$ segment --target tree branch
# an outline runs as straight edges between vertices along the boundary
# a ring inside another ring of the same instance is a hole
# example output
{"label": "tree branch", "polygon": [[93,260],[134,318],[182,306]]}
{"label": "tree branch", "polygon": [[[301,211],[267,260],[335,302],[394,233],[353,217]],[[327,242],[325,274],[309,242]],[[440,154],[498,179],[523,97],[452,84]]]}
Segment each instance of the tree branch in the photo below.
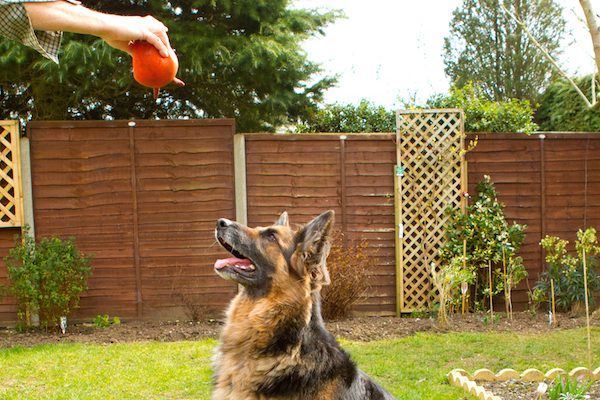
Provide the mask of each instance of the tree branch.
{"label": "tree branch", "polygon": [[[521,20],[519,16],[512,13],[503,3],[502,7],[506,13],[522,27],[527,35],[534,44],[550,62],[554,66],[561,76],[563,76],[572,86],[583,100],[588,108],[593,108],[599,102],[594,98],[592,103],[577,85],[573,79],[569,77],[567,73],[563,71],[558,63],[541,45],[530,31],[525,23]],[[596,63],[600,62],[600,58],[596,55]],[[594,75],[592,78],[592,85],[595,81]],[[589,2],[588,0],[580,0],[580,2]],[[599,38],[599,45],[600,43],[600,36]]]}

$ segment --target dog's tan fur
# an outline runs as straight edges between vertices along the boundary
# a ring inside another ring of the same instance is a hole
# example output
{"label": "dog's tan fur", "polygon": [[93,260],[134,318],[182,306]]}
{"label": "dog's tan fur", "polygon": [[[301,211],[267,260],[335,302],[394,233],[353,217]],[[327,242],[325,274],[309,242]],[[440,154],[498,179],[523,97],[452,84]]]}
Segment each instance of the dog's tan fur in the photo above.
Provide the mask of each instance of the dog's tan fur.
{"label": "dog's tan fur", "polygon": [[[386,399],[392,397],[357,397],[349,392],[363,390],[351,380],[365,379],[362,375],[354,375],[356,369],[332,337],[324,336],[329,342],[323,348],[323,357],[330,357],[342,367],[339,374],[333,367],[326,377],[315,376],[323,367],[321,357],[307,356],[307,343],[302,337],[280,346],[278,340],[286,340],[287,328],[292,336],[299,332],[303,335],[311,335],[310,326],[315,324],[319,334],[325,335],[320,331],[322,323],[317,303],[315,310],[315,299],[323,284],[328,284],[328,276],[324,262],[328,249],[331,222],[327,221],[320,234],[302,241],[290,228],[283,214],[277,224],[267,228],[249,228],[235,223],[222,229],[235,229],[235,238],[252,244],[252,251],[260,255],[263,264],[269,265],[270,270],[268,290],[258,296],[245,286],[231,303],[226,314],[226,323],[221,335],[221,343],[215,357],[216,380],[212,398],[216,400],[255,400],[278,399],[300,400],[369,399]],[[297,388],[296,394],[285,379],[291,375],[303,381],[314,382],[315,388]],[[272,233],[276,240],[264,240],[266,230]],[[281,350],[271,351],[275,343],[276,348]],[[231,243],[233,249],[238,244]],[[359,389],[351,389],[354,384]]]}

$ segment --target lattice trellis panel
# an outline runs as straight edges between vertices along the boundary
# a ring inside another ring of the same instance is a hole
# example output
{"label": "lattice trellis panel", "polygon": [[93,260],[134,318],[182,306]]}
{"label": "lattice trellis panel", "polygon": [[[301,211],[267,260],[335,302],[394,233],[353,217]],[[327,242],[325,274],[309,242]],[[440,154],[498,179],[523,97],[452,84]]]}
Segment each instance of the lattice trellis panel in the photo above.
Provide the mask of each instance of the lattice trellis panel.
{"label": "lattice trellis panel", "polygon": [[22,225],[23,216],[22,211],[21,180],[20,167],[20,146],[19,125],[17,121],[0,121],[0,228],[7,227],[17,227]]}
{"label": "lattice trellis panel", "polygon": [[397,153],[396,184],[397,267],[398,313],[410,312],[429,309],[433,289],[430,280],[429,266],[437,257],[438,251],[444,240],[444,230],[447,220],[444,210],[448,207],[460,205],[462,194],[465,190],[464,157],[464,127],[462,110],[452,109],[441,110],[399,111],[397,115]]}

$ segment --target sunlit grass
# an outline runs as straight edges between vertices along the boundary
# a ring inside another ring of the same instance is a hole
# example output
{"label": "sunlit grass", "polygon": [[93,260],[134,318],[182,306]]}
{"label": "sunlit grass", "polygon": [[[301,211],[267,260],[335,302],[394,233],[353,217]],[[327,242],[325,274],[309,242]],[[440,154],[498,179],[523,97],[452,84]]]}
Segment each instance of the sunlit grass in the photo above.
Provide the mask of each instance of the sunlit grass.
{"label": "sunlit grass", "polygon": [[[43,345],[27,348],[0,349],[0,399],[209,399],[211,386],[211,359],[216,340],[202,340],[193,342],[112,344],[108,345],[70,344]],[[350,351],[358,365],[394,394],[399,399],[464,399],[463,391],[447,385],[446,374],[454,368],[463,368],[470,371],[485,367],[495,371],[505,368],[513,368],[520,371],[530,367],[546,370],[555,367],[569,369],[587,364],[585,331],[581,329],[537,335],[503,333],[475,333],[421,334],[401,339],[363,343],[359,342],[342,341],[343,346]],[[593,329],[594,358],[600,361],[600,328]]]}

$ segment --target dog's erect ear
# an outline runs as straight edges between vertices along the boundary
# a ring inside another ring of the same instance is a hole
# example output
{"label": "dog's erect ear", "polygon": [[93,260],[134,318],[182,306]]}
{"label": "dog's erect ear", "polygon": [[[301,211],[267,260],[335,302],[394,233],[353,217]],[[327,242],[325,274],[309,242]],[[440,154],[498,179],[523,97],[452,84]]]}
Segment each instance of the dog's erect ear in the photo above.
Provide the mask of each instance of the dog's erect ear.
{"label": "dog's erect ear", "polygon": [[284,211],[277,220],[274,225],[278,225],[282,226],[289,227],[289,219],[287,211]]}
{"label": "dog's erect ear", "polygon": [[306,274],[310,274],[312,290],[319,289],[322,285],[326,285],[330,284],[330,279],[326,264],[326,259],[329,253],[331,242],[331,235],[333,226],[334,212],[330,210],[319,215],[298,231],[295,236],[295,241],[296,247],[291,259],[292,266],[302,277]]}

